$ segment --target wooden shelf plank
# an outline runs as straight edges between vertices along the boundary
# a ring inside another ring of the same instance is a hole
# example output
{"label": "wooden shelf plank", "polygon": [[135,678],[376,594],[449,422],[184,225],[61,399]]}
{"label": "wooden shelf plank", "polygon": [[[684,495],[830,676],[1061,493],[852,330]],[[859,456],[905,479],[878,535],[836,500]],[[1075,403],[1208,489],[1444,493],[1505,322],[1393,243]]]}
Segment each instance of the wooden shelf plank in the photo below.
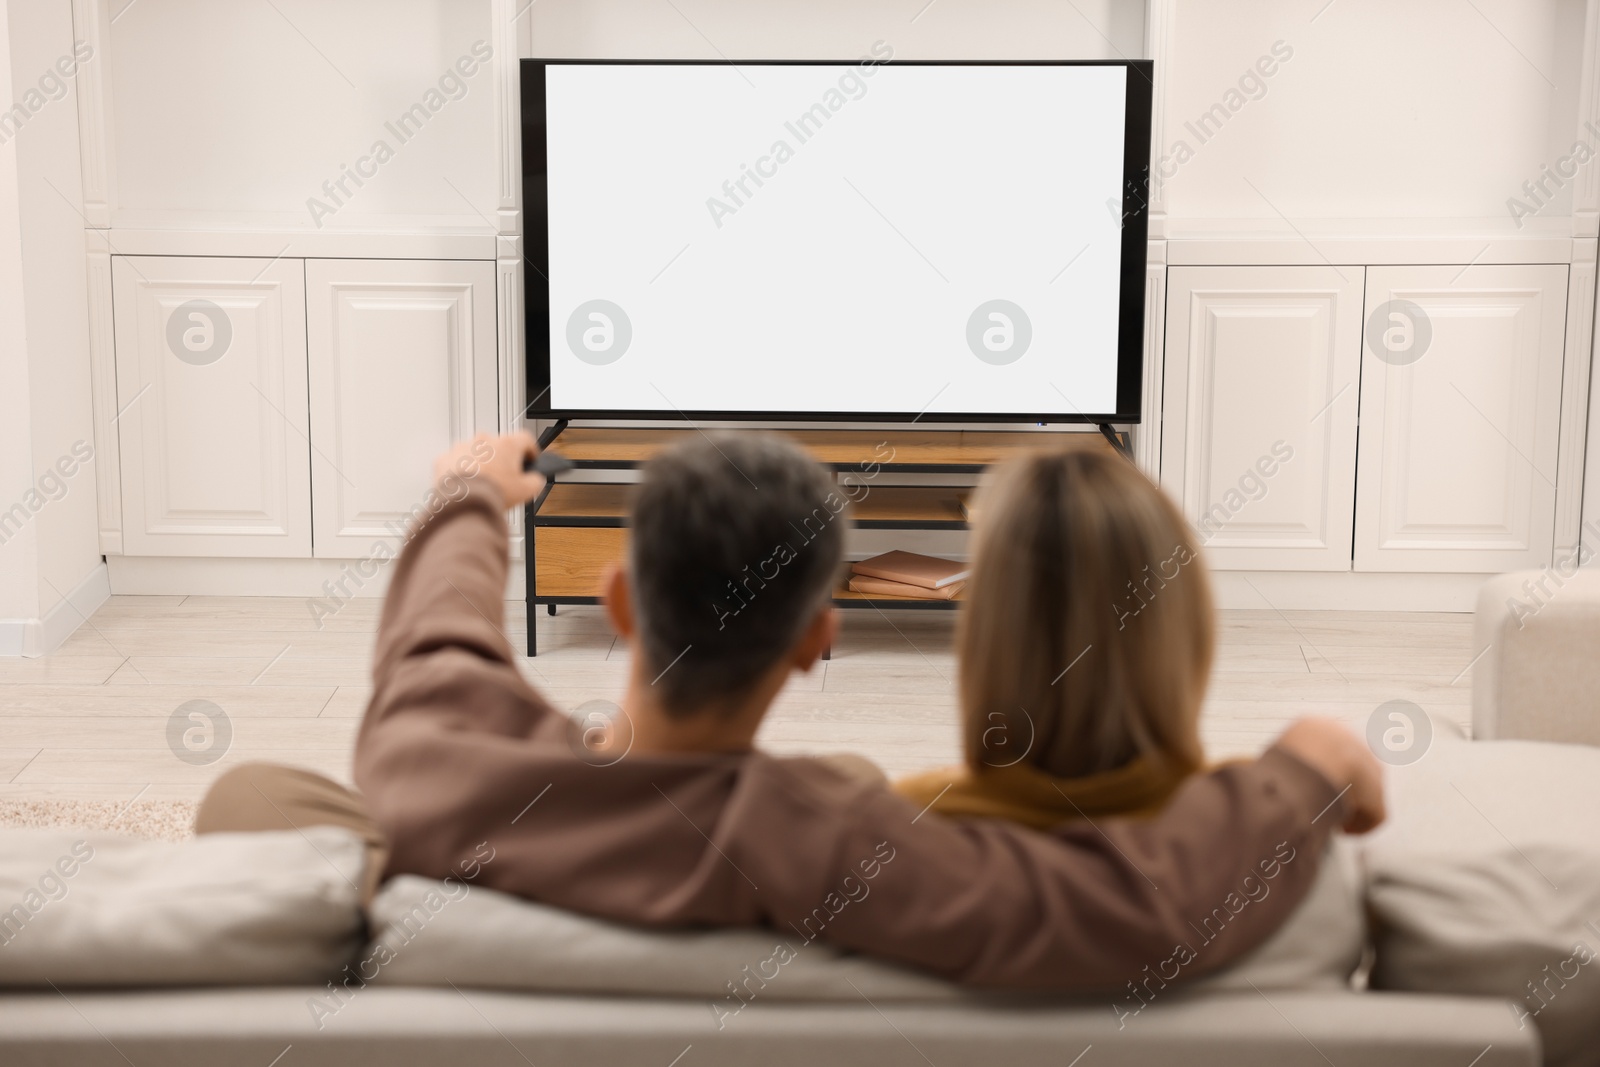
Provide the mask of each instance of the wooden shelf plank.
{"label": "wooden shelf plank", "polygon": [[[966,525],[959,503],[970,490],[957,487],[931,486],[868,486],[865,495],[851,505],[850,513],[857,526],[864,528],[937,528],[964,529]],[[592,519],[596,524],[612,525],[626,518],[634,487],[630,484],[580,484],[559,482],[553,486],[538,512],[536,521],[541,525],[576,526]]]}
{"label": "wooden shelf plank", "polygon": [[[1115,451],[1110,442],[1097,432],[895,430],[778,430],[811,452],[820,462],[841,468],[876,463],[886,467],[939,466],[958,468],[980,468],[1035,448],[1084,448]],[[700,435],[696,429],[644,428],[577,428],[565,429],[551,446],[584,467],[628,467],[642,464],[664,448]]]}
{"label": "wooden shelf plank", "polygon": [[551,487],[544,502],[537,513],[538,519],[577,519],[581,518],[618,519],[626,517],[634,486],[627,484],[578,484],[558,482]]}
{"label": "wooden shelf plank", "polygon": [[857,526],[870,527],[882,524],[917,524],[920,528],[934,524],[960,529],[968,525],[961,509],[961,501],[973,490],[940,486],[920,486],[910,487],[883,486],[868,488],[868,492],[850,506],[849,512]]}

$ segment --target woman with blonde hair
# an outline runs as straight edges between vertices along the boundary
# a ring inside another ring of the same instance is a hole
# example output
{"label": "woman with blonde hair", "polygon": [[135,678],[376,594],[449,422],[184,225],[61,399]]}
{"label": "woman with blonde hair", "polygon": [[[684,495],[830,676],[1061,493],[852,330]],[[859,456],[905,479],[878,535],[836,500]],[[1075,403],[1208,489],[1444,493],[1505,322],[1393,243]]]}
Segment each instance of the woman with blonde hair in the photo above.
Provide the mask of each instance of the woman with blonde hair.
{"label": "woman with blonde hair", "polygon": [[1214,650],[1215,626],[1208,578],[1186,524],[1174,504],[1124,457],[1104,452],[1077,450],[1034,453],[996,468],[977,496],[973,562],[957,634],[965,766],[899,781],[898,791],[947,815],[1004,818],[1042,829],[1074,819],[1116,814],[1154,814],[1204,761],[1197,725]]}

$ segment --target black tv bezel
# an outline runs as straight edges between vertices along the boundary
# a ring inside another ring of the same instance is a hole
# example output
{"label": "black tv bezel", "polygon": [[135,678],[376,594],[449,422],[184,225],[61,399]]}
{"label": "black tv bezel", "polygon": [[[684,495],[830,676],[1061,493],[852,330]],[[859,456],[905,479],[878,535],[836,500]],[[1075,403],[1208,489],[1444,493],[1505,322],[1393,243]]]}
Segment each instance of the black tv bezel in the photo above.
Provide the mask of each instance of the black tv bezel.
{"label": "black tv bezel", "polygon": [[754,411],[655,409],[596,410],[554,407],[551,403],[550,341],[548,160],[545,115],[545,69],[552,65],[769,66],[854,66],[866,60],[726,60],[533,58],[520,60],[523,255],[529,268],[524,273],[527,417],[545,419],[733,421],[882,422],[917,421],[928,415],[927,422],[1137,424],[1142,421],[1146,257],[1148,233],[1148,184],[1154,67],[1151,60],[889,60],[895,66],[1117,66],[1126,68],[1122,237],[1119,272],[1117,410],[1113,412],[967,412]]}

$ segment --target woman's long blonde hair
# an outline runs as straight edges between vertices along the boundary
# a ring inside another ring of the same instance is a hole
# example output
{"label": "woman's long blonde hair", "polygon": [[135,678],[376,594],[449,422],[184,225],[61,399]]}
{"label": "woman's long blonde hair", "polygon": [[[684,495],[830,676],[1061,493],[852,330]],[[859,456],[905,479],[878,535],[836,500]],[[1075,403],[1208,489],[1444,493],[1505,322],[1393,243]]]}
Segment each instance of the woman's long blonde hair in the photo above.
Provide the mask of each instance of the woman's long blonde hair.
{"label": "woman's long blonde hair", "polygon": [[1182,515],[1160,490],[1123,457],[1094,450],[1034,453],[996,467],[976,496],[973,564],[958,631],[965,758],[974,773],[1023,761],[1059,777],[1079,777],[1118,769],[1143,756],[1178,774],[1196,770],[1204,762],[1197,724],[1215,645],[1213,605],[1208,578]]}

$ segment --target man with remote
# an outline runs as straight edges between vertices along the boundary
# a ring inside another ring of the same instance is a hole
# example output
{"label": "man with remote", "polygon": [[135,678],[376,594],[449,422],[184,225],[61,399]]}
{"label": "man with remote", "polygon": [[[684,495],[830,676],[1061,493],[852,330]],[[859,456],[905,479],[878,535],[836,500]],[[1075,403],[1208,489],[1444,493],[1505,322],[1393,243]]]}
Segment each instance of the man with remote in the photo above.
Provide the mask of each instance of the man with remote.
{"label": "man with remote", "polygon": [[631,512],[629,560],[605,584],[606,611],[632,655],[622,714],[610,728],[582,733],[525,680],[502,626],[509,565],[506,511],[535,497],[545,479],[523,468],[538,452],[527,433],[463,443],[439,460],[438,475],[474,470],[445,506],[422,521],[397,563],[377,638],[373,696],[356,745],[355,777],[390,849],[386,873],[445,877],[485,841],[495,850],[478,883],[577,912],[653,927],[764,926],[911,965],[974,987],[1068,991],[1119,988],[1196,936],[1193,927],[1272,863],[1275,890],[1206,942],[1183,976],[1209,973],[1267,939],[1304,897],[1332,832],[1369,829],[1383,819],[1381,776],[1359,740],[1335,723],[1302,719],[1259,759],[1195,776],[1157,817],[1074,823],[1043,833],[996,821],[955,822],[919,809],[874,780],[822,759],[772,757],[753,746],[762,717],[792,671],[810,670],[836,635],[829,598],[841,562],[844,520],[828,499],[837,486],[818,464],[780,436],[751,432],[699,436],[648,463]]}

